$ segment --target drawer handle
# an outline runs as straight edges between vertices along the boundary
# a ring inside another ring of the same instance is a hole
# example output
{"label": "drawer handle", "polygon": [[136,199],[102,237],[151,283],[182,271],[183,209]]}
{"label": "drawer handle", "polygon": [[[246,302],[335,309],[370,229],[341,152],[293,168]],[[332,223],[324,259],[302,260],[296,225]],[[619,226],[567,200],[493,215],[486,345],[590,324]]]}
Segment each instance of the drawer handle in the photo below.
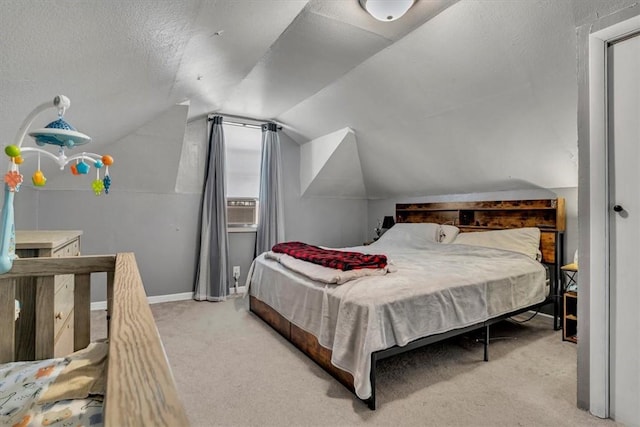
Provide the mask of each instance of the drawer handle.
{"label": "drawer handle", "polygon": [[56,313],[55,317],[56,319],[60,319],[61,320],[63,316],[63,312],[60,312]]}

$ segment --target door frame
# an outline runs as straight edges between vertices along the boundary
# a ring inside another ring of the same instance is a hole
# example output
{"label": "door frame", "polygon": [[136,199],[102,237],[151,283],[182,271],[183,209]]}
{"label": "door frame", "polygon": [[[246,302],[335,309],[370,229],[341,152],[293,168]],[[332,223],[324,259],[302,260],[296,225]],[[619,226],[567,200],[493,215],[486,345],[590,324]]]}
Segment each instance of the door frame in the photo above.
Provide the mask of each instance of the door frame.
{"label": "door frame", "polygon": [[[588,390],[588,408],[592,414],[602,418],[609,418],[610,388],[610,320],[609,316],[610,302],[609,216],[610,212],[609,190],[607,92],[607,49],[608,43],[640,30],[640,8],[633,7],[605,17],[589,25],[588,30],[582,29],[583,33],[587,33],[587,61],[583,56],[579,61],[579,68],[586,68],[588,73],[588,103],[586,112],[583,98],[579,103],[579,126],[588,120],[588,137],[587,146],[581,144],[579,148],[588,150],[588,160],[579,172],[588,183],[588,190],[579,192],[582,199],[579,207],[588,207],[586,216],[590,220],[580,230],[580,254],[586,254],[586,270],[588,281],[586,292],[580,291],[579,306],[580,316],[587,313],[580,337],[578,353],[578,402],[585,393],[585,382]],[[581,359],[588,362],[580,364]]]}

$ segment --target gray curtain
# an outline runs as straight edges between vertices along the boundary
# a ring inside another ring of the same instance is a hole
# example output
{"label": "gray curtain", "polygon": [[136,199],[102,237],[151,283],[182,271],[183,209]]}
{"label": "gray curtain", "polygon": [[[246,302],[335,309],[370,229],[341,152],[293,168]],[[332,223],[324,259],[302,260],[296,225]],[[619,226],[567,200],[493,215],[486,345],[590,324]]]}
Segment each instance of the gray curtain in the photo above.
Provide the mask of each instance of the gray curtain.
{"label": "gray curtain", "polygon": [[225,143],[221,116],[213,117],[209,140],[209,145],[202,205],[201,221],[200,249],[194,294],[195,300],[224,301],[228,294],[228,251],[226,197],[225,166]]}
{"label": "gray curtain", "polygon": [[269,123],[262,126],[262,153],[259,198],[259,212],[256,242],[256,255],[270,250],[273,245],[284,240],[283,192],[282,188],[283,184],[280,149],[280,144],[277,126],[273,123]]}

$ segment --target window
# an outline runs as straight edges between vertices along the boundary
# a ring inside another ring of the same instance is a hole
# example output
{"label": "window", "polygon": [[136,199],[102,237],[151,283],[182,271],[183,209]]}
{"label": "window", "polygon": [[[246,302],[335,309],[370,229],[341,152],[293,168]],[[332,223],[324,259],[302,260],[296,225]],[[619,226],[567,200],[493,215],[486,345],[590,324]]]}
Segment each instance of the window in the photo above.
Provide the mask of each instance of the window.
{"label": "window", "polygon": [[259,188],[260,184],[261,142],[262,137],[260,128],[224,124],[226,155],[226,181],[227,203],[227,221],[229,227],[240,227],[255,226],[257,222]]}

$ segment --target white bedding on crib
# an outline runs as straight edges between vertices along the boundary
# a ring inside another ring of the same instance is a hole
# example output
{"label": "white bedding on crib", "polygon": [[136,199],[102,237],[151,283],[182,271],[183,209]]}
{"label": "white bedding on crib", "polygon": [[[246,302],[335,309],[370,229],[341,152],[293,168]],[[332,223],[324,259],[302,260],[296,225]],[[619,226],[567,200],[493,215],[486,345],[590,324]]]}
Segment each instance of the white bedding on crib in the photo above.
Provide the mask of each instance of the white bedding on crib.
{"label": "white bedding on crib", "polygon": [[332,350],[332,364],[352,374],[356,393],[362,400],[371,397],[370,370],[370,356],[373,352],[395,346],[403,346],[416,339],[468,326],[544,301],[547,295],[544,266],[531,258],[515,252],[463,245],[446,245],[424,241],[417,245],[402,246],[391,240],[382,239],[373,245],[345,249],[367,253],[386,254],[397,270],[393,274],[357,278],[338,286],[314,281],[262,255],[255,260],[248,279],[250,293],[277,311],[292,323],[317,337],[321,345]]}

